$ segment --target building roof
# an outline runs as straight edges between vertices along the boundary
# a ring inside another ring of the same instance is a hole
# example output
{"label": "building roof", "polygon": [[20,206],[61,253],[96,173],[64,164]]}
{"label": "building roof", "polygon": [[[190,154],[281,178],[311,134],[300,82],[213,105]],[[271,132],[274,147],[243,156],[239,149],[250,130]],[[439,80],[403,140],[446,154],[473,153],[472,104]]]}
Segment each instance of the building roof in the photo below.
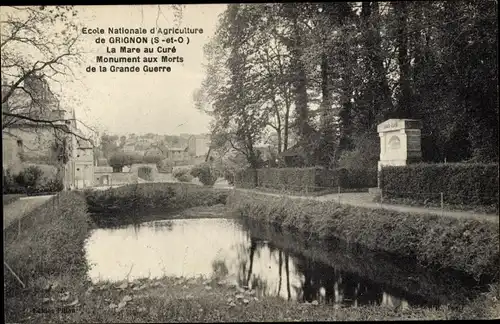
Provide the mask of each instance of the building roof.
{"label": "building roof", "polygon": [[183,151],[187,150],[187,147],[181,148],[183,147],[171,147],[167,148],[168,150],[169,151]]}

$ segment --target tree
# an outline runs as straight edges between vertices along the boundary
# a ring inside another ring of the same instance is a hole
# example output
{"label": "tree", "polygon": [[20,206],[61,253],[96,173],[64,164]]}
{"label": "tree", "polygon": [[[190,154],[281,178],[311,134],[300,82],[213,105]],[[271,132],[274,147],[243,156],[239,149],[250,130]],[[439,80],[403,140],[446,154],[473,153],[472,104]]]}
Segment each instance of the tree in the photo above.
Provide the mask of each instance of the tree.
{"label": "tree", "polygon": [[[205,51],[210,63],[207,67],[207,76],[203,84],[203,90],[195,94],[199,106],[216,118],[212,128],[212,134],[224,133],[224,136],[233,149],[243,154],[247,159],[252,168],[256,168],[258,161],[254,146],[260,139],[264,128],[267,122],[267,111],[262,109],[266,99],[262,95],[261,88],[255,84],[260,84],[261,79],[254,63],[254,57],[256,45],[252,37],[255,27],[251,24],[258,19],[260,13],[257,7],[248,5],[230,4],[218,28],[216,38],[207,46]],[[202,98],[206,98],[212,104],[211,109],[203,108]],[[228,77],[223,76],[224,71],[228,72]]]}
{"label": "tree", "polygon": [[[12,135],[11,131],[13,127],[25,132],[36,132],[50,128],[54,134],[54,144],[60,148],[64,145],[64,150],[70,152],[71,137],[86,141],[91,139],[70,125],[76,126],[78,122],[94,132],[92,128],[75,119],[61,114],[58,96],[54,93],[52,85],[56,83],[62,85],[73,77],[72,72],[72,66],[79,64],[80,51],[78,45],[78,28],[73,19],[77,14],[76,10],[71,6],[60,6],[50,7],[41,6],[37,7],[16,7],[2,8],[2,13],[0,50],[1,54],[2,94],[2,135]],[[64,177],[64,165],[68,159],[57,158],[58,175]],[[62,30],[59,34],[56,30]]]}
{"label": "tree", "polygon": [[[2,10],[2,40],[0,44],[1,57],[2,87],[2,131],[20,122],[27,122],[54,125],[59,121],[51,118],[50,113],[52,109],[57,108],[58,102],[49,82],[60,83],[72,73],[70,65],[79,63],[79,50],[77,45],[78,35],[78,27],[71,18],[78,14],[72,6],[61,6],[49,7],[41,6],[39,7],[12,7]],[[60,34],[54,31],[53,25],[64,29]]]}
{"label": "tree", "polygon": [[114,135],[109,135],[105,133],[101,135],[100,143],[100,147],[104,157],[105,158],[110,159],[108,158],[116,152],[117,152],[119,147],[118,147],[116,143],[118,139],[118,136]]}
{"label": "tree", "polygon": [[143,158],[135,154],[131,154],[124,152],[117,152],[110,156],[108,160],[109,165],[112,167],[114,172],[122,172],[122,168],[125,166],[131,167],[133,163],[141,163]]}

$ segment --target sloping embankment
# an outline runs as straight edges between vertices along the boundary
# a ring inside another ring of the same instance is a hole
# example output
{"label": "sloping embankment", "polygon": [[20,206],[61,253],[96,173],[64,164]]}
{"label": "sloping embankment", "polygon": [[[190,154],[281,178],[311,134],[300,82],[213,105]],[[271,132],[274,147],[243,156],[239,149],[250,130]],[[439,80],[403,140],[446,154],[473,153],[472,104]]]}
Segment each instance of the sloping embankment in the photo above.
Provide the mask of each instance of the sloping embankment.
{"label": "sloping embankment", "polygon": [[271,223],[288,228],[293,228],[305,233],[314,233],[320,239],[335,237],[350,243],[357,243],[371,250],[385,252],[403,257],[409,257],[429,266],[457,270],[478,277],[498,277],[499,272],[498,265],[500,259],[499,244],[499,230],[497,224],[481,220],[451,218],[432,215],[411,214],[385,210],[362,208],[335,204],[331,202],[321,202],[303,199],[299,200],[294,199],[235,191],[227,198],[227,205],[244,216],[266,223]]}

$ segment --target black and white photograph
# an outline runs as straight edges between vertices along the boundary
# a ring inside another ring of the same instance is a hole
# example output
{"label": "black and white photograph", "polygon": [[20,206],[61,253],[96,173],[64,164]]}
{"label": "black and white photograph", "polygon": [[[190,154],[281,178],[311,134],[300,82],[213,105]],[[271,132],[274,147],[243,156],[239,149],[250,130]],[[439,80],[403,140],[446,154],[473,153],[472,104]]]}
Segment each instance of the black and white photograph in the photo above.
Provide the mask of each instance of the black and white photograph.
{"label": "black and white photograph", "polygon": [[156,4],[0,5],[0,54],[1,60],[4,307],[4,323],[107,323],[361,321],[500,320],[498,0],[450,0],[446,1],[381,1],[193,3]]}

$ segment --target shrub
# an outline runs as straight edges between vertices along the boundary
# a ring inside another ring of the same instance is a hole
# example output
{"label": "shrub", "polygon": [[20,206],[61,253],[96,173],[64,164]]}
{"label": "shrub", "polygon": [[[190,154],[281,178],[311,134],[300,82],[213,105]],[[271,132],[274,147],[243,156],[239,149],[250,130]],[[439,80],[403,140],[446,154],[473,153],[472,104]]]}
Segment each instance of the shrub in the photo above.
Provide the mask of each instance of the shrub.
{"label": "shrub", "polygon": [[217,179],[217,177],[213,171],[209,163],[203,163],[196,166],[192,169],[190,173],[193,177],[197,177],[203,185],[208,186],[213,186]]}
{"label": "shrub", "polygon": [[446,203],[454,204],[485,205],[494,205],[498,206],[498,175],[498,164],[477,164],[452,163],[448,164],[416,164],[405,166],[390,166],[382,168],[381,181],[381,186],[384,193],[384,197],[393,198],[407,198],[410,193],[412,198],[420,202],[427,200],[439,201],[441,192],[443,193]]}
{"label": "shrub", "polygon": [[252,218],[256,220],[315,234],[321,239],[335,237],[351,243],[356,243],[373,250],[384,251],[398,256],[414,258],[428,266],[448,268],[465,272],[478,278],[483,275],[493,276],[498,274],[498,263],[500,259],[499,233],[498,224],[492,222],[427,215],[403,213],[379,209],[369,209],[312,200],[292,199],[237,191],[228,196],[228,206],[237,211],[243,216]]}
{"label": "shrub", "polygon": [[15,181],[19,186],[24,188],[27,192],[36,191],[36,187],[37,187],[42,177],[43,173],[40,167],[34,166],[30,166],[18,173],[14,178]]}
{"label": "shrub", "polygon": [[18,184],[15,180],[15,176],[10,169],[6,169],[5,171],[4,169],[3,188],[3,194],[15,194],[24,193],[26,192],[24,188]]}
{"label": "shrub", "polygon": [[235,177],[234,178],[234,173],[229,171],[225,171],[224,174],[224,178],[230,185],[234,185],[234,181]]}
{"label": "shrub", "polygon": [[339,174],[339,180],[338,185],[342,188],[348,188],[353,189],[366,188],[377,187],[377,180],[378,172],[377,168],[344,168],[336,170]]}
{"label": "shrub", "polygon": [[181,182],[190,182],[194,179],[193,178],[189,172],[190,172],[190,170],[185,168],[181,168],[174,171],[173,174],[174,177]]}
{"label": "shrub", "polygon": [[147,155],[142,158],[142,162],[144,163],[151,164],[158,164],[163,158],[162,156],[156,155]]}
{"label": "shrub", "polygon": [[159,172],[161,172],[172,173],[174,164],[173,162],[167,159],[165,159],[158,162],[157,163],[157,167]]}
{"label": "shrub", "polygon": [[140,156],[136,154],[134,154],[123,152],[118,152],[109,157],[108,162],[111,167],[113,167],[113,170],[118,170],[112,172],[121,172],[122,168],[125,166],[130,166],[135,163],[142,163],[143,159],[143,156]]}
{"label": "shrub", "polygon": [[[330,188],[336,188],[339,186],[343,188],[355,189],[373,187],[377,185],[377,169],[344,169],[330,170],[318,167],[312,167],[310,168],[267,168],[257,169],[258,185],[260,187],[278,189],[285,189],[293,191],[319,191]],[[251,169],[246,169],[236,173],[235,180],[236,186],[243,188],[255,188],[253,175],[255,171]]]}
{"label": "shrub", "polygon": [[143,183],[145,184],[128,185],[103,191],[98,191],[86,190],[85,194],[89,210],[92,212],[112,214],[115,213],[146,212],[152,210],[170,211],[199,206],[209,206],[219,204],[225,204],[227,192],[223,190],[217,190],[206,188],[192,184],[170,183]]}

